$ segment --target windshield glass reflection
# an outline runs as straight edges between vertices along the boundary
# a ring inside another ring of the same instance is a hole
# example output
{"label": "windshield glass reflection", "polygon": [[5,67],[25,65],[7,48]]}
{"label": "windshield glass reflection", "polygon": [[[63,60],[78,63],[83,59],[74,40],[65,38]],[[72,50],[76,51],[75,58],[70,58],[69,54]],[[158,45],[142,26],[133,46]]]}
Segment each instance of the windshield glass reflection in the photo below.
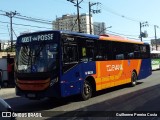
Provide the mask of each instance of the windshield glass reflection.
{"label": "windshield glass reflection", "polygon": [[54,69],[56,69],[56,64],[58,51],[58,45],[55,43],[46,44],[44,43],[39,44],[41,45],[36,44],[32,45],[26,45],[19,46],[19,54],[17,59],[18,65],[18,72],[22,73],[26,73],[41,72],[46,72]]}

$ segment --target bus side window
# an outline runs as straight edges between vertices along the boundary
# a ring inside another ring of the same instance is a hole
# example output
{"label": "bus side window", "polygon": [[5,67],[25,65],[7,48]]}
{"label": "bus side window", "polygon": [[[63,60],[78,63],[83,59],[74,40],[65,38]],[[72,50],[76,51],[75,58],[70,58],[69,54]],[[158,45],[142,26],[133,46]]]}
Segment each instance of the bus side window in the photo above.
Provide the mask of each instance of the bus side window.
{"label": "bus side window", "polygon": [[[82,38],[78,38],[80,39],[79,42],[79,58],[81,62],[94,61],[94,53],[95,51],[94,48],[95,50],[94,45],[94,40],[85,40]],[[81,40],[82,39],[84,40]]]}
{"label": "bus side window", "polygon": [[78,63],[78,56],[77,45],[75,44],[68,43],[70,44],[64,44],[63,49],[63,72],[64,72],[71,68]]}
{"label": "bus side window", "polygon": [[123,43],[117,42],[113,42],[113,55],[115,60],[124,60],[125,58],[125,51],[126,53],[125,48],[125,44]]}
{"label": "bus side window", "polygon": [[87,52],[86,50],[88,61],[94,61],[94,52],[95,52],[94,48],[95,44],[94,46],[95,41],[91,40],[86,40],[86,42]]}
{"label": "bus side window", "polygon": [[64,63],[68,63],[77,62],[78,60],[78,56],[77,52],[78,54],[77,49],[77,45],[64,45],[63,57]]}
{"label": "bus side window", "polygon": [[106,41],[97,41],[97,45],[96,56],[96,60],[103,61],[103,60],[107,60],[109,58],[107,57],[108,51],[108,46]]}
{"label": "bus side window", "polygon": [[134,59],[138,59],[141,58],[140,46],[138,45],[134,45]]}
{"label": "bus side window", "polygon": [[150,47],[145,45],[141,45],[140,47],[140,51],[142,56],[142,59],[150,58]]}
{"label": "bus side window", "polygon": [[139,45],[128,43],[126,45],[126,50],[128,54],[127,59],[136,59],[140,58],[140,52]]}
{"label": "bus side window", "polygon": [[86,48],[84,47],[82,47],[82,56],[85,57],[86,57]]}

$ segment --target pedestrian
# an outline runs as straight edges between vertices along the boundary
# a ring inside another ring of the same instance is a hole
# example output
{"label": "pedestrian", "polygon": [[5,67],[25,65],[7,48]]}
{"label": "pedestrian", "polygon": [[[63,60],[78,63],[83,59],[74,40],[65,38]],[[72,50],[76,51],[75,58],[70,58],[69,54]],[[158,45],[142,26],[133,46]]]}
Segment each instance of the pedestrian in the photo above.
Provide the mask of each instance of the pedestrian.
{"label": "pedestrian", "polygon": [[12,70],[13,63],[8,63],[7,69],[8,75],[8,82],[9,86],[11,86],[13,78],[12,72],[13,74],[13,68]]}

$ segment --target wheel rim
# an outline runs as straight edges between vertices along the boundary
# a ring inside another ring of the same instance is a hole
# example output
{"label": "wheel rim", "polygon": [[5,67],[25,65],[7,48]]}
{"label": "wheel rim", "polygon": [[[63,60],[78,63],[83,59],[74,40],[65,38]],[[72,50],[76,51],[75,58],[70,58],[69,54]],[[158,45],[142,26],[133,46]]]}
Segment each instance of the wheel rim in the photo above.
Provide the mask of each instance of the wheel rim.
{"label": "wheel rim", "polygon": [[137,74],[133,73],[132,78],[132,82],[135,86],[136,82],[136,78],[137,80],[136,76],[136,75]]}
{"label": "wheel rim", "polygon": [[84,93],[87,97],[90,93],[90,89],[91,90],[89,85],[86,83],[85,82],[84,89]]}

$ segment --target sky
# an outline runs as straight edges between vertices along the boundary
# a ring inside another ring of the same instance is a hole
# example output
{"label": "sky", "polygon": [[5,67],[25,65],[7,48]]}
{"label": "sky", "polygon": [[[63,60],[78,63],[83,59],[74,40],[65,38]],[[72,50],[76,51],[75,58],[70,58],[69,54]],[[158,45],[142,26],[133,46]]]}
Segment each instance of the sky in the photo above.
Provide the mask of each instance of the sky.
{"label": "sky", "polygon": [[[148,35],[148,38],[143,38],[143,41],[148,42],[150,42],[150,40],[155,38],[155,36],[154,25],[159,26],[159,29],[157,26],[156,30],[157,38],[160,38],[160,15],[159,16],[160,9],[159,4],[160,6],[160,0],[126,0],[83,0],[81,4],[79,5],[81,6],[80,13],[88,13],[88,5],[89,1],[92,3],[99,2],[99,6],[96,5],[92,6],[92,9],[101,9],[101,13],[97,14],[93,14],[93,21],[96,22],[104,22],[106,23],[106,27],[108,27],[113,26],[110,28],[108,28],[106,32],[109,34],[114,34],[133,39],[141,40],[137,37],[139,37],[140,31],[140,22],[143,23],[147,21],[149,26],[142,27],[142,32],[147,31]],[[5,16],[5,12],[12,12],[16,11],[19,15],[24,16],[41,19],[49,21],[52,21],[56,19],[56,17],[60,17],[65,14],[76,14],[77,10],[75,6],[70,2],[66,0],[0,0],[0,40],[6,40],[6,41],[10,39],[10,21],[9,17]],[[21,34],[19,33],[45,30],[51,30],[53,25],[49,24],[48,24],[33,22],[16,18],[17,15],[14,16],[12,20],[13,20],[14,39],[17,39],[15,38]]]}

